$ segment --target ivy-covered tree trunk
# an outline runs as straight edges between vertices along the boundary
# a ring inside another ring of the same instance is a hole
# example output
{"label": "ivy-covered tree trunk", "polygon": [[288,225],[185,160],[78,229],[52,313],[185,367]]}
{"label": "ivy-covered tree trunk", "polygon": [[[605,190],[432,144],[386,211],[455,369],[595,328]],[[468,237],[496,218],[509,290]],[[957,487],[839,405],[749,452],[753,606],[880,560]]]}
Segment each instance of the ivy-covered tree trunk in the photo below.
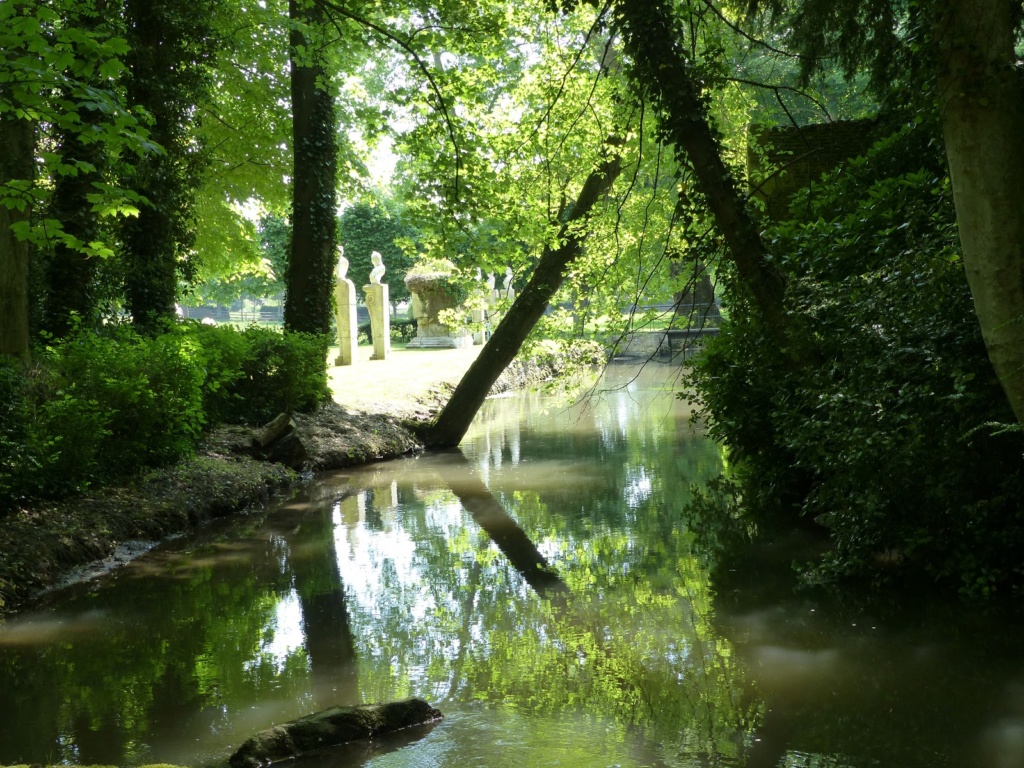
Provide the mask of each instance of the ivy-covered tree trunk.
{"label": "ivy-covered tree trunk", "polygon": [[130,71],[127,89],[128,103],[143,107],[152,117],[151,136],[165,151],[130,160],[126,185],[150,201],[140,205],[139,217],[128,219],[124,229],[124,277],[127,306],[138,329],[151,333],[173,318],[179,276],[190,277],[194,231],[193,210],[202,167],[202,154],[197,145],[197,105],[207,95],[209,79],[207,67],[213,53],[212,0],[126,0],[128,52],[126,63]]}
{"label": "ivy-covered tree trunk", "polygon": [[789,357],[799,357],[797,351],[789,348],[786,316],[783,305],[784,279],[770,264],[757,225],[747,209],[730,170],[723,160],[721,146],[708,121],[706,104],[685,57],[683,30],[669,3],[662,0],[620,0],[615,7],[615,16],[623,34],[623,47],[632,60],[630,76],[650,99],[660,119],[662,136],[685,154],[742,281],[747,286],[769,334]]}
{"label": "ivy-covered tree trunk", "polygon": [[[77,175],[58,175],[55,180],[50,208],[52,217],[61,222],[64,232],[87,245],[100,239],[101,227],[89,196],[96,192],[94,183],[101,180],[107,152],[104,144],[90,139],[90,135],[103,119],[102,111],[81,106],[76,111],[78,125],[74,128],[59,129],[57,133],[58,150],[64,165],[77,169]],[[74,315],[87,322],[93,318],[96,308],[96,258],[68,245],[62,240],[56,242],[46,270],[43,328],[55,337],[63,337],[70,331]],[[73,5],[66,18],[67,25],[93,33],[100,27],[106,3]],[[65,99],[72,99],[65,86]]]}
{"label": "ivy-covered tree trunk", "polygon": [[606,141],[607,156],[587,178],[568,217],[563,222],[555,241],[561,244],[558,248],[546,247],[531,278],[460,382],[435,422],[424,435],[424,444],[430,448],[451,448],[459,444],[494,383],[515,357],[525,340],[564,281],[568,267],[582,252],[587,220],[594,206],[607,194],[621,170],[620,139],[611,138]]}
{"label": "ivy-covered tree trunk", "polygon": [[304,30],[315,31],[322,21],[322,13],[304,0],[289,0],[289,14],[294,25],[290,37],[291,85],[293,124],[293,173],[292,238],[286,278],[285,326],[288,330],[327,335],[330,331],[337,224],[336,209],[337,141],[333,97],[327,85],[328,74],[321,55]]}
{"label": "ivy-covered tree trunk", "polygon": [[[29,354],[29,243],[15,235],[17,227],[28,225],[31,210],[26,199],[22,208],[10,208],[0,204],[0,354],[26,359]],[[28,182],[33,178],[34,162],[34,123],[19,117],[11,111],[1,111],[0,119],[0,187],[14,182]]]}
{"label": "ivy-covered tree trunk", "polygon": [[945,145],[967,278],[988,354],[1008,400],[1019,422],[1024,425],[1024,98],[1014,50],[1014,4],[1003,0],[946,0],[946,13],[939,16],[936,36],[940,47],[940,96]]}

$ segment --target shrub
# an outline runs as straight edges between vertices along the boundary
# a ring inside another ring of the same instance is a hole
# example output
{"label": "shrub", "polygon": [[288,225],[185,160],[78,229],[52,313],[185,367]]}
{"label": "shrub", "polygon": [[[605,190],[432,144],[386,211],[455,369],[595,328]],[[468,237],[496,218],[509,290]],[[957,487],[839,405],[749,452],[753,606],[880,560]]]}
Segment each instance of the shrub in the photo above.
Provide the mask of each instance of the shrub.
{"label": "shrub", "polygon": [[392,319],[390,330],[390,336],[392,341],[398,343],[408,343],[415,337],[417,330],[417,324],[415,319],[409,319],[405,320],[401,319],[397,320]]}
{"label": "shrub", "polygon": [[0,357],[0,510],[12,509],[15,502],[24,492],[24,474],[31,469],[26,443],[28,418],[22,366],[19,362],[5,357]]}
{"label": "shrub", "polygon": [[[44,421],[53,421],[52,438],[59,444],[60,463],[79,455],[75,461],[82,471],[93,461],[88,434],[95,431],[96,448],[95,462],[101,476],[114,478],[137,466],[153,466],[176,460],[192,452],[205,422],[201,388],[204,376],[195,342],[179,330],[151,337],[140,336],[126,326],[107,328],[103,334],[81,332],[45,349],[39,359],[48,372],[50,392],[36,398]],[[83,446],[71,446],[72,441],[81,441]]]}
{"label": "shrub", "polygon": [[206,371],[206,381],[203,392],[204,406],[209,418],[216,422],[259,424],[265,423],[281,412],[310,411],[329,399],[326,372],[328,338],[310,334],[284,332],[252,325],[241,332],[229,326],[205,326],[190,323],[190,332],[198,341]]}
{"label": "shrub", "polygon": [[326,381],[326,338],[311,335],[283,333],[254,326],[242,331],[187,322],[155,337],[138,336],[129,326],[110,326],[101,333],[80,332],[40,349],[32,369],[0,358],[0,508],[10,509],[21,499],[64,496],[96,483],[119,479],[145,467],[170,463],[192,453],[204,425],[211,422],[265,423],[282,411],[311,410],[330,396]]}
{"label": "shrub", "polygon": [[[394,343],[407,343],[415,337],[417,329],[417,325],[415,319],[392,319],[390,325],[390,340]],[[372,344],[372,331],[370,322],[358,325],[357,340],[357,344]]]}
{"label": "shrub", "polygon": [[[875,154],[835,180],[819,199],[809,221],[780,223],[770,230],[775,257],[788,276],[787,304],[796,341],[815,353],[816,365],[795,366],[784,359],[768,338],[734,275],[726,279],[732,319],[695,366],[694,379],[712,435],[728,444],[747,508],[764,524],[793,520],[795,514],[827,524],[834,544],[820,575],[876,573],[879,560],[896,560],[971,593],[988,592],[1024,577],[1018,553],[1024,544],[1024,472],[1021,467],[1024,434],[985,425],[1014,421],[987,359],[959,256],[952,200],[940,164],[909,145],[915,138],[902,134],[877,148]],[[918,157],[919,169],[905,171],[906,155]],[[900,167],[885,160],[895,155],[904,158]]]}

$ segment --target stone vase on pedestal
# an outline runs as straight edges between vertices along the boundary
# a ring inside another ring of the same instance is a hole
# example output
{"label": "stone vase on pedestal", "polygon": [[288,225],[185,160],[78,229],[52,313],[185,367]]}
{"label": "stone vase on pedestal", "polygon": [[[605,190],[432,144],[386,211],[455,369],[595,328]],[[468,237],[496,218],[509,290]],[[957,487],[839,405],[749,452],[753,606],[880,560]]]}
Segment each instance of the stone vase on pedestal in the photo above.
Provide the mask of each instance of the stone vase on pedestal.
{"label": "stone vase on pedestal", "polygon": [[459,348],[471,346],[473,342],[472,338],[466,331],[455,331],[440,320],[439,315],[444,309],[454,309],[458,307],[458,302],[452,290],[449,273],[439,272],[411,272],[406,276],[405,281],[412,296],[412,306],[417,325],[417,335],[408,343],[408,348]]}

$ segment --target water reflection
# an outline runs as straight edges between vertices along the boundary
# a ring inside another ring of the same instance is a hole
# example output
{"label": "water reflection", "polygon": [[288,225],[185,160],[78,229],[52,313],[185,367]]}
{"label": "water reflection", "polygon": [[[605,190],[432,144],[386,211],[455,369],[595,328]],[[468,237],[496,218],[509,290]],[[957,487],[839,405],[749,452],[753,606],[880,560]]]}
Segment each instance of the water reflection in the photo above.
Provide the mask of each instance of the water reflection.
{"label": "water reflection", "polygon": [[335,756],[332,765],[403,766],[766,766],[1018,768],[1024,759],[1024,679],[1015,620],[981,618],[894,603],[887,611],[779,587],[761,557],[787,562],[794,550],[785,542],[736,555],[719,547],[727,521],[689,507],[693,492],[720,471],[719,450],[690,428],[686,410],[658,380],[639,380],[613,390],[583,407],[535,394],[489,402],[462,450],[330,474],[261,519],[159,548],[103,581],[67,593],[58,606],[0,627],[0,681],[6,717],[0,724],[0,762],[209,763],[222,758],[254,731],[329,705],[421,695],[446,711],[446,720],[416,743],[401,739]]}

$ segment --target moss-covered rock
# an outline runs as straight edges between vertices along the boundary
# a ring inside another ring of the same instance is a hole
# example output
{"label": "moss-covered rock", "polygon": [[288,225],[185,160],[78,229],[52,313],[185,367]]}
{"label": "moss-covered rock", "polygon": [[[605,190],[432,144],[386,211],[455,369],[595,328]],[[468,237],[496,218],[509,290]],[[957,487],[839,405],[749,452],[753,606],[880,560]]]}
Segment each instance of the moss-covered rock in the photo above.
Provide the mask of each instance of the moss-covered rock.
{"label": "moss-covered rock", "polygon": [[370,738],[412,727],[436,722],[443,718],[443,714],[421,699],[412,698],[396,702],[350,707],[336,707],[261,731],[249,739],[229,759],[231,768],[255,768],[315,751]]}

